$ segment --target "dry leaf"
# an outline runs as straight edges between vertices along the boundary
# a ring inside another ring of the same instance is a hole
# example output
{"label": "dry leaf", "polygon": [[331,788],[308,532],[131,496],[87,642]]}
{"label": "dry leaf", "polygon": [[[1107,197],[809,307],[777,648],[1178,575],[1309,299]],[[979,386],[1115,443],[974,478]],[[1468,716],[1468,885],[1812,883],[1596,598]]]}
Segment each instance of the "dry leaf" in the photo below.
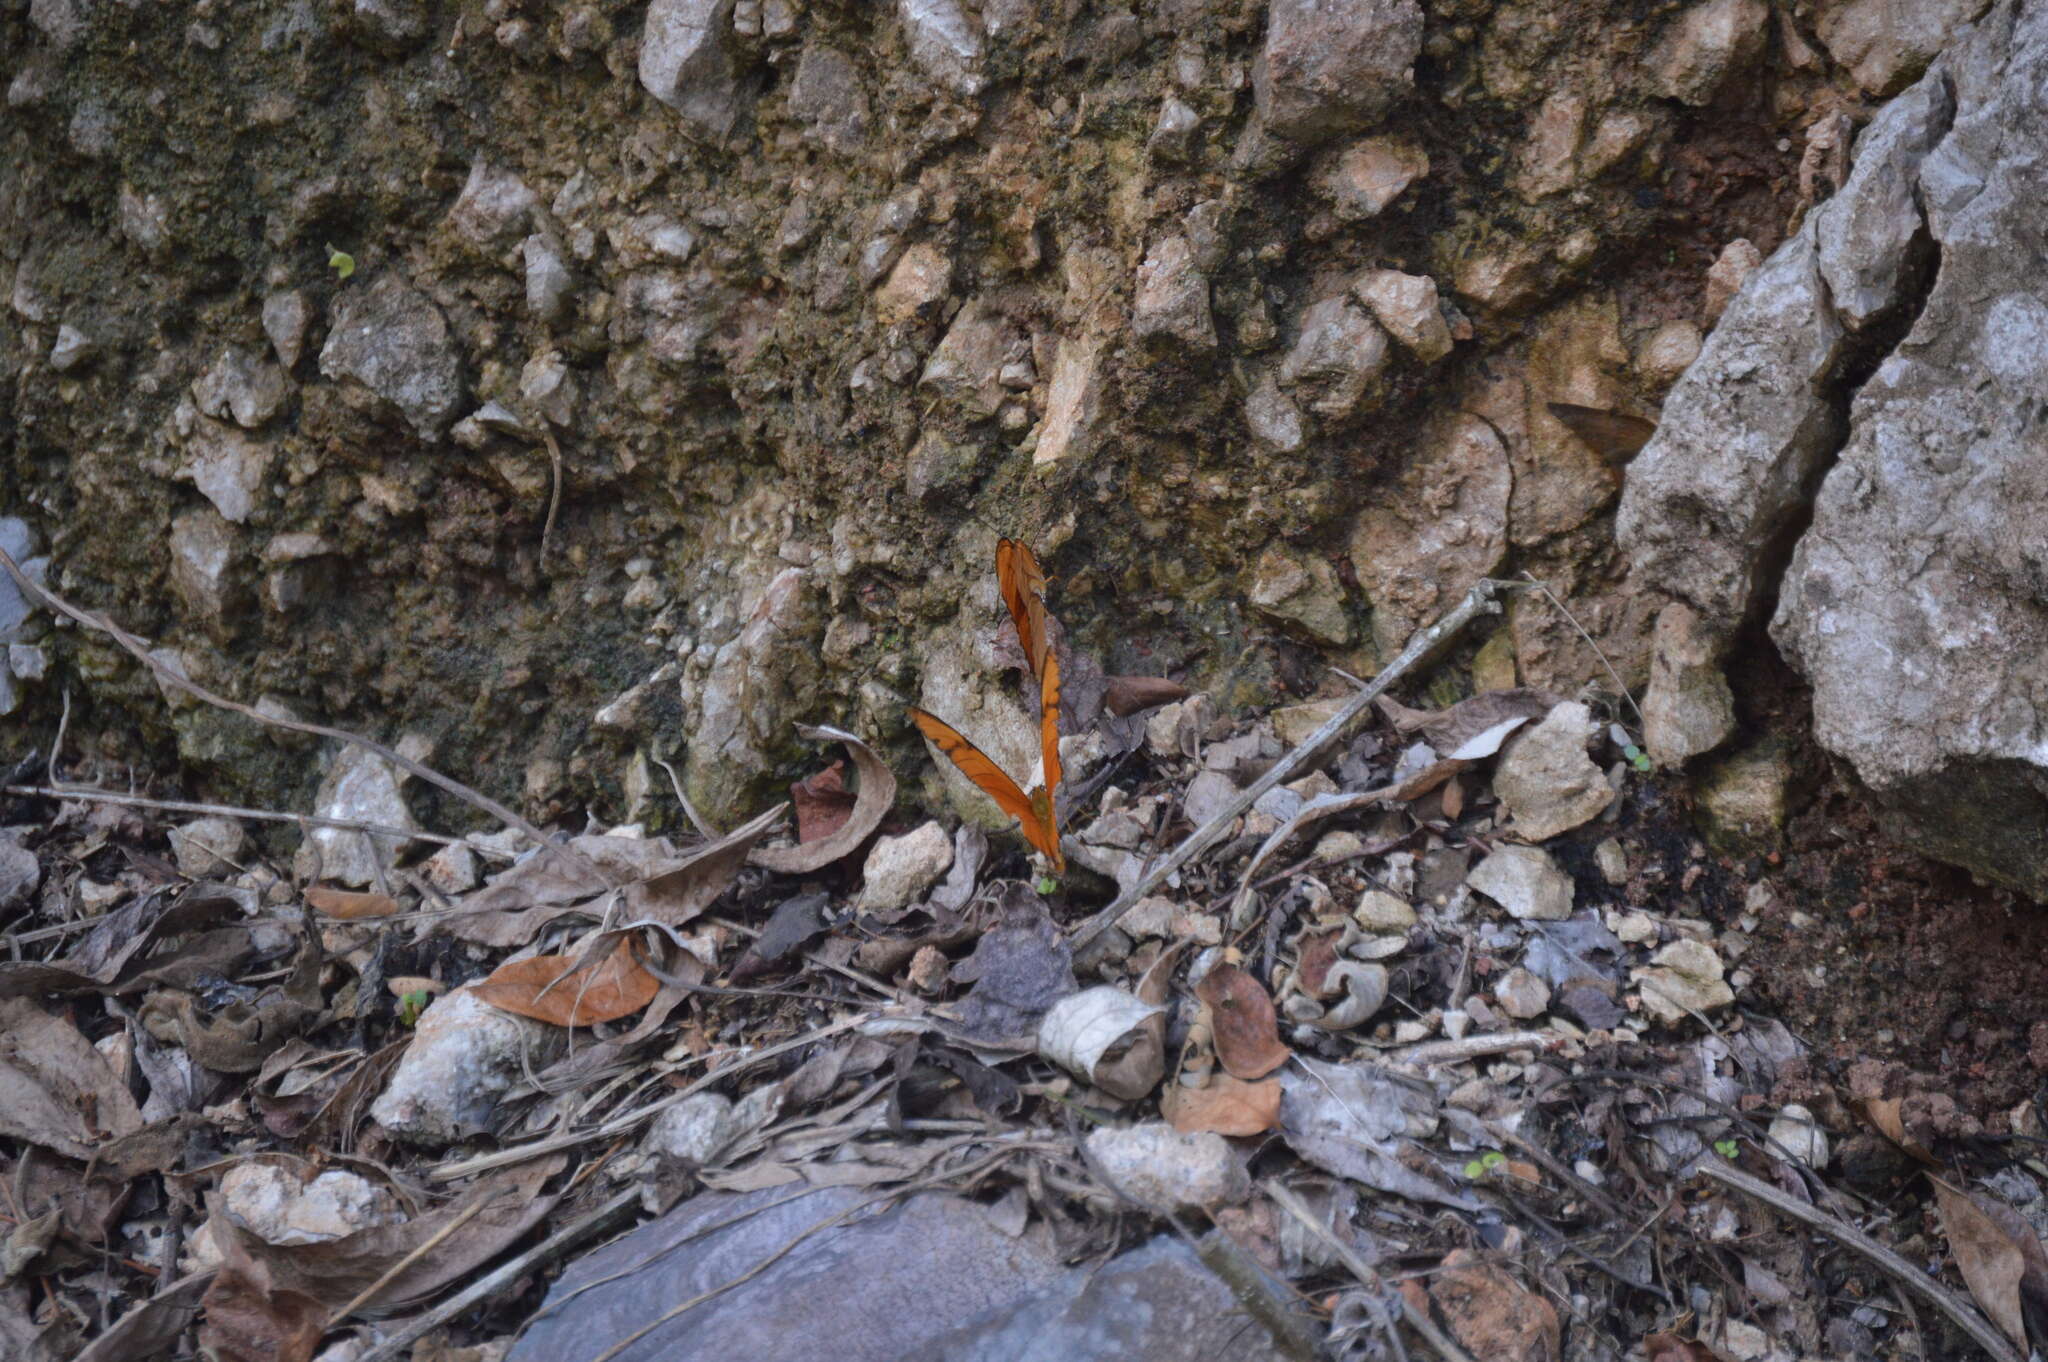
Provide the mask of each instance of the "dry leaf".
{"label": "dry leaf", "polygon": [[845,787],[843,776],[845,765],[844,760],[836,760],[823,770],[789,786],[796,819],[798,844],[808,844],[832,835],[845,825],[856,804],[856,795]]}
{"label": "dry leaf", "polygon": [[754,850],[748,859],[751,863],[781,874],[808,874],[855,851],[878,827],[892,805],[898,787],[894,775],[865,742],[850,733],[830,726],[798,726],[797,733],[811,741],[835,741],[843,744],[853,758],[859,783],[857,800],[846,821],[831,835],[793,847]]}
{"label": "dry leaf", "polygon": [[1611,466],[1618,468],[1624,465],[1646,445],[1657,429],[1656,423],[1622,413],[1570,403],[1547,402],[1546,409],[1579,440]]}
{"label": "dry leaf", "polygon": [[90,1042],[67,1021],[43,1011],[25,998],[0,999],[0,1136],[14,1137],[76,1159],[90,1159],[106,1139],[130,1134],[143,1126],[141,1115],[130,1093]]}
{"label": "dry leaf", "polygon": [[1722,1362],[1717,1354],[1703,1342],[1685,1340],[1673,1333],[1653,1333],[1645,1337],[1643,1346],[1648,1362]]}
{"label": "dry leaf", "polygon": [[347,891],[324,886],[312,886],[305,891],[304,898],[309,906],[330,917],[345,920],[387,917],[397,913],[400,906],[394,898],[380,893]]}
{"label": "dry leaf", "polygon": [[[1103,985],[1076,992],[1056,1002],[1040,1022],[1037,1041],[1040,1054],[1092,1083],[1098,1082],[1097,1065],[1124,1040],[1135,1037],[1146,1022],[1162,1014],[1162,1010],[1115,986]],[[1113,1095],[1135,1099],[1144,1093],[1118,1093]],[[1155,1084],[1159,1074],[1151,1075]]]}
{"label": "dry leaf", "polygon": [[[779,805],[715,841],[690,849],[681,861],[623,890],[627,920],[621,926],[653,925],[670,929],[679,928],[698,916],[724,893],[758,841],[779,821],[786,806]],[[825,846],[837,839],[828,838],[812,846]]]}
{"label": "dry leaf", "polygon": [[471,986],[475,996],[497,1008],[560,1026],[587,1026],[620,1018],[644,1007],[660,989],[660,982],[640,963],[638,952],[630,937],[620,937],[614,949],[595,965],[579,965],[576,955],[539,956],[507,962],[482,983]]}
{"label": "dry leaf", "polygon": [[212,1271],[185,1276],[128,1311],[75,1358],[73,1362],[130,1362],[169,1353],[198,1311],[203,1297],[216,1276]]}
{"label": "dry leaf", "polygon": [[1383,695],[1375,702],[1389,721],[1404,735],[1419,734],[1438,753],[1455,753],[1467,743],[1510,719],[1541,720],[1561,699],[1558,695],[1532,688],[1522,687],[1481,693],[1436,712],[1410,709]]}
{"label": "dry leaf", "polygon": [[1209,1009],[1218,1060],[1229,1075],[1246,1080],[1260,1079],[1287,1062],[1293,1052],[1278,1039],[1276,1013],[1269,994],[1259,981],[1236,965],[1222,964],[1210,970],[1195,987],[1197,996]]}
{"label": "dry leaf", "polygon": [[224,1266],[212,1281],[203,1299],[204,1320],[198,1332],[199,1344],[220,1362],[309,1362],[325,1332],[327,1309],[317,1301],[298,1292],[281,1290],[265,1291],[249,1274]]}
{"label": "dry leaf", "polygon": [[1277,1078],[1245,1083],[1226,1074],[1213,1076],[1206,1087],[1192,1089],[1175,1082],[1161,1097],[1161,1114],[1181,1133],[1211,1132],[1227,1136],[1249,1136],[1264,1133],[1278,1125],[1283,1089]]}
{"label": "dry leaf", "polygon": [[1187,688],[1163,678],[1140,676],[1111,676],[1106,679],[1107,687],[1103,705],[1116,717],[1126,717],[1157,706],[1183,699],[1190,694]]}
{"label": "dry leaf", "polygon": [[1866,1098],[1857,1103],[1865,1117],[1879,1133],[1917,1160],[1931,1165],[1937,1162],[1926,1148],[1908,1136],[1903,1125],[1902,1098]]}
{"label": "dry leaf", "polygon": [[1959,1269],[1974,1298],[1990,1319],[2021,1349],[2028,1347],[2021,1301],[2021,1282],[2028,1264],[2022,1248],[1981,1205],[1978,1197],[1933,1177],[1943,1229]]}

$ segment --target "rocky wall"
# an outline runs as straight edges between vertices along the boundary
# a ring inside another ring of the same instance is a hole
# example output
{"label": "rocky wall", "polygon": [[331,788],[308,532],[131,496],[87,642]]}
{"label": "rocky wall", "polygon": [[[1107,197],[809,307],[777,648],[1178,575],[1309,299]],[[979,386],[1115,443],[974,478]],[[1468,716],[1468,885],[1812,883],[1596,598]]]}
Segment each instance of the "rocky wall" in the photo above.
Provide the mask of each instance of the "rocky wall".
{"label": "rocky wall", "polygon": [[[1000,704],[987,562],[1000,533],[1040,546],[1066,628],[1114,670],[1177,671],[1234,703],[1267,703],[1315,685],[1326,661],[1367,669],[1485,573],[1531,571],[1551,585],[1628,681],[1645,676],[1655,600],[1630,590],[1611,530],[1621,468],[1550,415],[1551,401],[1652,418],[1747,262],[1771,251],[1818,196],[1873,101],[1911,82],[1974,6],[1811,5],[1367,0],[653,0],[649,3],[9,0],[0,214],[1,503],[59,588],[152,639],[165,663],[248,700],[414,742],[440,764],[545,816],[587,803],[616,819],[669,808],[656,759],[675,759],[707,812],[728,819],[789,768],[792,720],[835,720],[908,750],[903,703]],[[119,763],[180,758],[203,788],[295,807],[321,777],[317,756],[166,696],[106,641],[34,621],[16,627],[4,702],[47,717],[71,686],[83,755]],[[1548,602],[1524,597],[1487,648],[1493,671],[1568,690],[1606,669]]]}

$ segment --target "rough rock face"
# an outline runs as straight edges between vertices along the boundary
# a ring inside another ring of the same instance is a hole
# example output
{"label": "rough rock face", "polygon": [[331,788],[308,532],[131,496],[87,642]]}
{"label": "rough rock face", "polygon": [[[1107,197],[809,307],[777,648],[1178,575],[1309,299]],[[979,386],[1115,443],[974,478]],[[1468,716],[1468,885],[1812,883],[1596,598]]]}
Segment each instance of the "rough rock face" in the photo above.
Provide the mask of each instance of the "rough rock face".
{"label": "rough rock face", "polygon": [[[2048,480],[2030,422],[2048,360],[2048,291],[2028,245],[2045,177],[2029,151],[2048,130],[2034,90],[2048,74],[2048,19],[2001,5],[1862,131],[1854,167],[1838,193],[1748,278],[1667,402],[1657,435],[1630,469],[1618,529],[1639,581],[1686,602],[1694,643],[1669,650],[1686,689],[1711,699],[1720,684],[1697,641],[1727,638],[1776,587],[1772,637],[1812,685],[1816,737],[1851,765],[1910,844],[2038,897],[2048,897],[2048,595],[2040,525],[2048,522]],[[1714,718],[1689,737],[1670,713],[1661,745],[1682,756],[1727,725]],[[1782,582],[1771,577],[1792,533],[1798,533]],[[1671,671],[1662,698],[1675,701],[1681,678]]]}
{"label": "rough rock face", "polygon": [[1955,118],[1907,181],[1918,192],[1899,196],[1899,217],[1917,216],[1917,198],[1940,256],[1938,271],[1913,329],[1856,395],[1847,446],[1821,488],[1811,529],[1795,552],[1772,628],[1780,647],[1813,682],[1816,735],[1894,809],[1896,824],[1915,845],[2048,899],[2048,468],[2035,415],[2048,393],[2048,282],[2032,249],[2048,175],[2032,150],[2048,137],[2048,115],[2035,94],[2048,77],[2048,15],[2000,9],[1891,108],[1940,107],[1942,80],[1954,82]]}
{"label": "rough rock face", "polygon": [[[197,681],[379,735],[433,733],[440,763],[532,814],[674,819],[654,761],[674,762],[706,814],[729,825],[812,760],[791,723],[837,720],[884,746],[903,769],[922,759],[901,707],[914,696],[970,724],[1013,680],[983,644],[1001,607],[983,588],[994,538],[1021,534],[1046,558],[1060,621],[1109,671],[1178,671],[1228,704],[1274,700],[1326,650],[1365,670],[1484,571],[1536,573],[1594,636],[1588,644],[1549,602],[1524,595],[1487,647],[1491,670],[1567,692],[1613,667],[1639,684],[1659,601],[1637,602],[1612,539],[1617,472],[1546,415],[1552,400],[1650,414],[1709,319],[1697,276],[1735,240],[1772,252],[1793,221],[1800,145],[1843,81],[1804,20],[1754,23],[1761,0],[1628,7],[1558,0],[894,0],[591,0],[563,6],[247,1],[199,22],[178,6],[39,2],[0,13],[10,64],[0,160],[0,479],[62,588],[129,625]],[[123,761],[178,755],[218,795],[309,808],[323,760],[196,705],[165,706],[152,679],[98,640],[70,630],[12,640],[1,705],[48,724],[74,675],[96,690],[72,733]],[[1726,374],[1779,452],[1806,437],[1761,377]],[[1803,281],[1888,287],[1830,244],[1821,208]],[[1881,301],[1853,337],[1802,358],[1816,372],[1889,324]],[[424,790],[414,815],[437,828],[464,815]],[[992,702],[980,736],[1002,749],[1011,707]],[[1776,501],[1728,512],[1768,538]],[[1883,51],[1930,50],[1894,19]],[[1910,174],[1866,192],[1893,204]]]}

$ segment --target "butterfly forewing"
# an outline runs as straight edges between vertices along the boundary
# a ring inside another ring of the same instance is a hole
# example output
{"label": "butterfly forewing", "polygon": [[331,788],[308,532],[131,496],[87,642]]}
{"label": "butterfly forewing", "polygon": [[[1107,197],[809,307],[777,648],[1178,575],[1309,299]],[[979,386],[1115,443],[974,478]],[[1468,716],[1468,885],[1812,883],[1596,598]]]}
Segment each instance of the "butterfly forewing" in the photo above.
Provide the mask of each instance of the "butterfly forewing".
{"label": "butterfly forewing", "polygon": [[1033,551],[1022,542],[1005,538],[999,541],[995,555],[999,586],[1033,675],[1042,677],[1049,649],[1045,610],[1042,598],[1046,580]]}
{"label": "butterfly forewing", "polygon": [[1049,810],[1041,814],[1037,799],[1027,795],[1015,781],[974,744],[949,725],[926,711],[913,707],[908,711],[922,734],[1007,813],[1017,819],[1028,841],[1060,867],[1064,867]]}

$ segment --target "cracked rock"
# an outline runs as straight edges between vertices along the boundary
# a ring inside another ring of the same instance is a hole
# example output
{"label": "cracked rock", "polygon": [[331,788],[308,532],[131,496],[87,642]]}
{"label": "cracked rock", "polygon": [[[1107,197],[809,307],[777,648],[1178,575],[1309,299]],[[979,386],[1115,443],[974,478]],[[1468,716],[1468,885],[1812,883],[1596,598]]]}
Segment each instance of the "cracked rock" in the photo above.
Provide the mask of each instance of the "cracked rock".
{"label": "cracked rock", "polygon": [[1175,234],[1154,243],[1138,270],[1133,330],[1140,339],[1163,339],[1199,353],[1216,349],[1217,337],[1211,312],[1209,279],[1196,265],[1188,238]]}
{"label": "cracked rock", "polygon": [[1650,681],[1642,702],[1646,749],[1659,766],[1675,766],[1719,746],[1734,732],[1735,722],[1732,694],[1719,665],[1724,643],[1703,627],[1697,613],[1681,602],[1673,602],[1660,612],[1653,632]]}
{"label": "cracked rock", "polygon": [[1565,921],[1571,917],[1574,889],[1572,880],[1546,853],[1535,847],[1503,843],[1470,871],[1465,883],[1499,904],[1518,920]]}
{"label": "cracked rock", "polygon": [[867,857],[858,909],[865,912],[891,912],[915,902],[949,870],[953,860],[953,841],[936,821],[930,821],[903,837],[880,837]]}
{"label": "cracked rock", "polygon": [[680,115],[687,127],[700,136],[720,141],[732,131],[752,102],[752,84],[743,71],[733,43],[733,14],[736,0],[650,0],[642,33],[638,67],[640,83],[651,95]]}
{"label": "cracked rock", "polygon": [[1273,0],[1268,8],[1266,38],[1252,77],[1257,108],[1267,130],[1298,142],[1313,142],[1343,131],[1367,130],[1379,121],[1413,89],[1413,66],[1422,46],[1423,16],[1415,0]]}
{"label": "cracked rock", "polygon": [[566,1046],[569,1030],[489,1006],[464,987],[436,999],[421,1016],[410,1043],[386,1087],[370,1108],[370,1116],[391,1134],[412,1144],[440,1147],[490,1131],[498,1099],[527,1073],[545,1068]]}
{"label": "cracked rock", "polygon": [[1615,797],[1602,771],[1586,754],[1598,728],[1587,706],[1573,700],[1555,706],[1543,720],[1513,737],[1495,775],[1495,791],[1512,816],[1514,834],[1532,841],[1543,841],[1586,823],[1603,812]]}
{"label": "cracked rock", "polygon": [[465,395],[460,354],[438,307],[396,274],[387,272],[367,287],[345,289],[336,301],[332,328],[319,360],[322,374],[333,380],[351,380],[398,409],[424,440],[439,440],[457,415]]}
{"label": "cracked rock", "polygon": [[1631,971],[1644,1005],[1659,1021],[1673,1025],[1697,1012],[1703,1014],[1733,1005],[1733,992],[1724,979],[1724,964],[1711,946],[1683,936],[1665,945],[1652,956],[1652,966]]}

